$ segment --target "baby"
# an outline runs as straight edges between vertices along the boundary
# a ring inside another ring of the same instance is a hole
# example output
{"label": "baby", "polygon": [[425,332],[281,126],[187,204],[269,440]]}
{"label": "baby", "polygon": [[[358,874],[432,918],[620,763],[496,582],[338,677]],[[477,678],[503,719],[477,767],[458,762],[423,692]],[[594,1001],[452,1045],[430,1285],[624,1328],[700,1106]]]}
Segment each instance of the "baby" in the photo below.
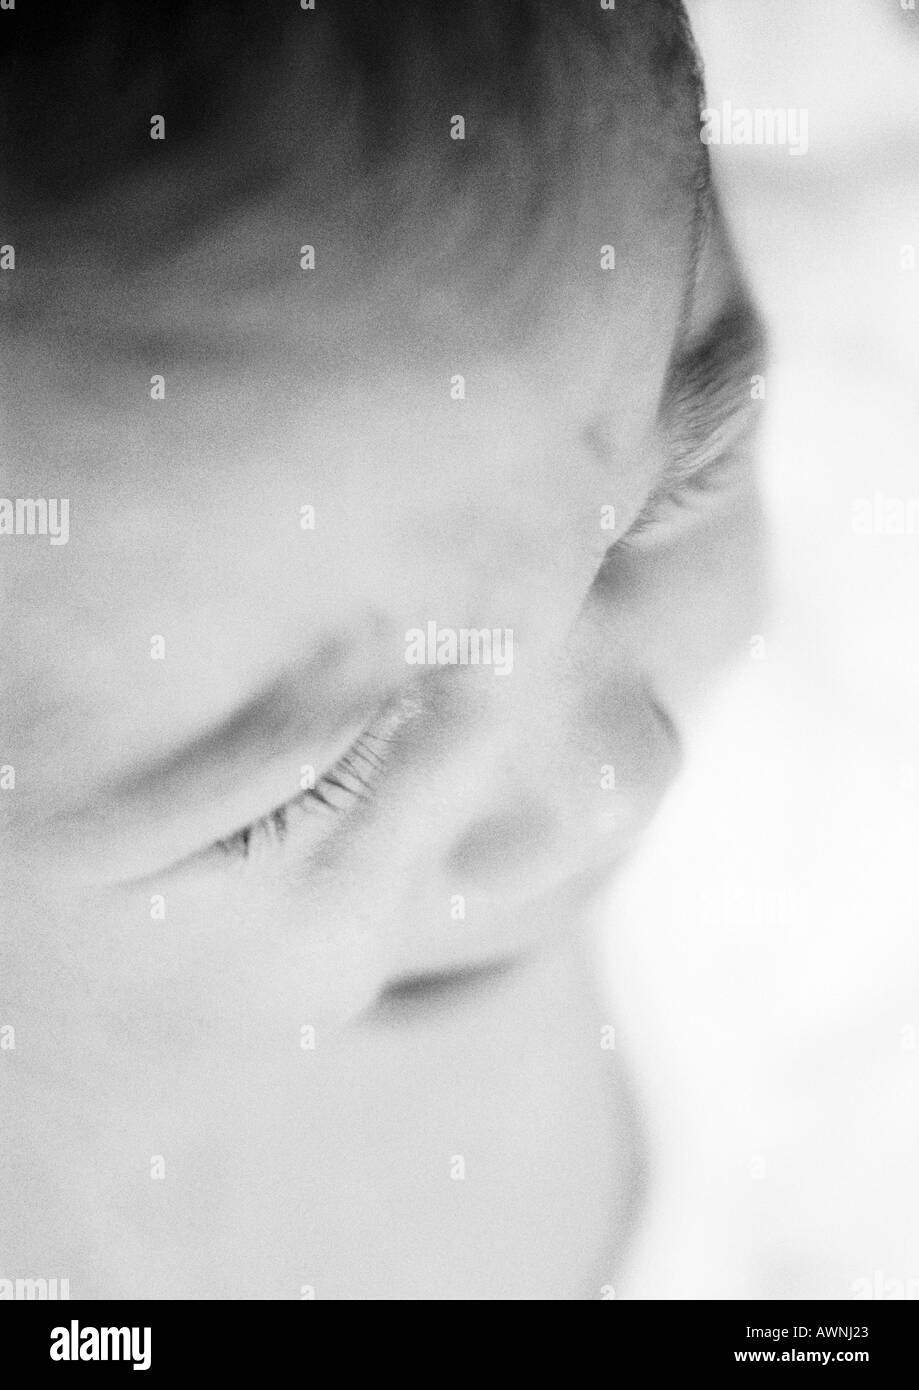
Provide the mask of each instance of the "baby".
{"label": "baby", "polygon": [[709,184],[698,67],[677,0],[496,0],[172,3],[79,5],[46,31],[39,10],[6,12],[7,176],[2,208],[4,302],[0,794],[2,820],[0,1277],[67,1278],[71,1298],[582,1299],[613,1285],[642,1209],[641,1096],[632,1097],[594,996],[584,930],[605,886],[672,779],[686,716],[712,668],[748,634],[758,585],[758,511],[751,462],[763,339]]}

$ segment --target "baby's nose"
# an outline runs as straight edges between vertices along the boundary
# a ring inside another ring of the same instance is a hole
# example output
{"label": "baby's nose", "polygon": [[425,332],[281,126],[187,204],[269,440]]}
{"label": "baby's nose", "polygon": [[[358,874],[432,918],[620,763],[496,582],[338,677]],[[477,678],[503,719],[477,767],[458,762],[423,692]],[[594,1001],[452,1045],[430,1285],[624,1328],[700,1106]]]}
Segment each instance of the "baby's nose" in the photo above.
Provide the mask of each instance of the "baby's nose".
{"label": "baby's nose", "polygon": [[523,899],[538,898],[568,879],[614,865],[625,854],[653,814],[677,767],[674,729],[641,685],[625,689],[619,683],[606,691],[607,699],[575,699],[568,708],[556,709],[556,720],[546,719],[512,761],[513,774],[480,779],[489,791],[456,833],[445,854],[445,871],[458,892],[479,892]]}
{"label": "baby's nose", "polygon": [[447,870],[451,878],[482,891],[498,891],[519,880],[531,880],[535,866],[557,855],[559,836],[555,818],[546,806],[532,802],[481,816],[461,834],[448,855]]}

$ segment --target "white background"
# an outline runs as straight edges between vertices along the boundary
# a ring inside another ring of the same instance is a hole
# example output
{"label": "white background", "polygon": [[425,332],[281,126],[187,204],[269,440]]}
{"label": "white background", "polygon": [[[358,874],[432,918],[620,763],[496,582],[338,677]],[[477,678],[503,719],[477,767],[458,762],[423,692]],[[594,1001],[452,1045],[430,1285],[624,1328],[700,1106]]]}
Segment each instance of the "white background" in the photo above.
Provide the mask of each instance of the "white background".
{"label": "white background", "polygon": [[902,246],[919,247],[919,14],[902,11],[899,0],[698,0],[690,5],[706,65],[709,105],[808,108],[810,151],[800,159],[777,147],[713,148],[723,199],[774,341],[761,474],[773,532],[774,600],[764,628],[765,659],[744,652],[690,740],[688,765],[644,851],[616,892],[612,927],[601,933],[610,1020],[617,1029],[617,1061],[632,1074],[651,1142],[650,1206],[632,1263],[620,1276],[616,1297],[919,1297],[919,535],[854,533],[852,503],[863,497],[919,498],[919,271],[901,267]]}

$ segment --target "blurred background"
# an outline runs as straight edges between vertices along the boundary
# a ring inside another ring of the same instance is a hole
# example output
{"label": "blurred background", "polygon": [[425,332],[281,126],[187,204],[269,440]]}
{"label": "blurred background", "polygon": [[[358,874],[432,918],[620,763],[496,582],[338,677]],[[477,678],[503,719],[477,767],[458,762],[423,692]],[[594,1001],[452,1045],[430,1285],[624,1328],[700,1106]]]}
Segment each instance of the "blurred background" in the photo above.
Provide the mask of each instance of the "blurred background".
{"label": "blurred background", "polygon": [[780,146],[712,146],[723,203],[773,338],[761,472],[772,533],[772,609],[691,735],[686,768],[651,838],[614,894],[615,928],[598,934],[617,1061],[634,1079],[650,1141],[649,1217],[631,1260],[616,1281],[617,1298],[919,1298],[919,480],[919,13],[910,0],[690,0],[688,6],[705,61],[709,107],[806,109],[809,147],[801,157]]}

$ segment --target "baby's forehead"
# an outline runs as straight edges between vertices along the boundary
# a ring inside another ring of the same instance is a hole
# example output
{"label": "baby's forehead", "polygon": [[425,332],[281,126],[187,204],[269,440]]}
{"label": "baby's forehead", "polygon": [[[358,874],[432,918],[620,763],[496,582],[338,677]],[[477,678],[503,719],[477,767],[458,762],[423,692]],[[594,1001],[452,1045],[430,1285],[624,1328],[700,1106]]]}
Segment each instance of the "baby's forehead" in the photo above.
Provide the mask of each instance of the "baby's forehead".
{"label": "baby's forehead", "polygon": [[[72,195],[58,208],[48,194],[62,139],[51,118],[66,55],[22,87],[15,179],[22,216],[11,307],[15,331],[7,377],[7,495],[69,499],[70,540],[53,548],[36,536],[4,537],[1,557],[15,614],[2,673],[23,713],[48,682],[97,739],[131,740],[151,671],[151,638],[164,636],[185,688],[147,700],[148,722],[204,717],[288,655],[381,607],[396,631],[435,613],[441,620],[506,627],[517,605],[588,583],[600,505],[639,497],[638,463],[681,319],[698,221],[700,145],[686,53],[652,54],[662,32],[635,6],[618,7],[619,35],[568,29],[584,81],[570,90],[570,55],[554,56],[550,7],[529,6],[518,46],[474,4],[455,19],[461,32],[413,41],[420,77],[400,86],[399,27],[412,7],[370,6],[387,61],[339,15],[319,47],[263,45],[273,86],[210,69],[209,122],[192,123],[196,91],[176,45],[160,90],[151,59],[131,110],[116,102],[121,130],[102,130],[110,90],[74,133]],[[585,432],[599,409],[605,412],[603,460],[584,447]],[[319,54],[335,53],[335,82],[306,82]],[[151,140],[150,118],[164,105],[166,140]],[[336,81],[343,97],[339,123],[327,119]],[[664,102],[656,68],[679,77]],[[622,56],[642,52],[641,76]],[[299,90],[303,122],[290,124]],[[507,554],[520,583],[509,591]]]}
{"label": "baby's forehead", "polygon": [[[397,518],[452,513],[461,529],[463,512],[487,506],[493,488],[499,516],[515,486],[532,495],[520,518],[537,517],[539,489],[533,485],[547,453],[581,434],[602,413],[609,450],[605,483],[615,494],[633,484],[634,454],[653,415],[681,321],[691,268],[698,206],[688,197],[666,196],[663,183],[636,172],[632,182],[622,173],[615,198],[606,189],[571,213],[564,238],[549,240],[525,266],[530,296],[540,308],[512,342],[482,309],[418,271],[413,233],[367,298],[338,292],[350,243],[337,243],[338,271],[326,276],[321,253],[310,269],[274,263],[271,275],[248,275],[245,237],[229,246],[217,234],[198,236],[183,252],[144,267],[132,278],[81,275],[69,264],[41,266],[37,295],[59,288],[36,317],[29,314],[30,270],[16,276],[20,305],[3,385],[8,425],[6,460],[9,495],[70,497],[74,537],[115,558],[128,546],[167,549],[190,527],[194,537],[240,534],[239,567],[251,563],[244,539],[267,504],[281,523],[309,505],[326,514],[383,515],[401,542]],[[260,222],[250,211],[243,224],[257,253]],[[53,574],[33,549],[13,557]],[[472,261],[457,273],[474,280],[479,268]],[[598,240],[614,225],[615,246]],[[564,486],[559,454],[553,484]]]}
{"label": "baby's forehead", "polygon": [[[128,757],[138,740],[153,747],[192,735],[250,696],[280,668],[332,632],[360,630],[372,613],[389,629],[389,653],[402,659],[404,632],[434,617],[453,626],[523,627],[535,606],[579,602],[591,580],[600,504],[638,494],[641,479],[624,465],[615,477],[585,448],[580,433],[597,393],[583,384],[595,367],[597,332],[560,318],[564,339],[530,360],[455,349],[451,339],[419,355],[416,341],[392,332],[351,361],[312,370],[307,356],[250,340],[241,360],[211,352],[126,356],[88,373],[78,335],[49,362],[40,337],[22,346],[6,384],[9,451],[6,488],[9,497],[68,499],[69,537],[61,546],[38,534],[0,538],[6,606],[2,675],[7,743],[22,763],[66,790],[84,758]],[[676,276],[661,320],[639,319],[622,337],[620,422],[636,439],[648,417],[635,404],[665,367],[679,296]],[[162,638],[166,660],[155,659],[154,639]]]}
{"label": "baby's forehead", "polygon": [[[448,24],[427,5],[363,6],[359,22],[342,10],[279,22],[256,7],[238,6],[259,39],[247,59],[182,4],[174,6],[175,32],[138,46],[134,18],[118,13],[99,62],[99,99],[73,132],[71,177],[58,170],[61,137],[51,117],[67,92],[93,10],[70,19],[44,62],[14,61],[12,206],[20,222],[19,264],[6,283],[15,333],[10,407],[20,422],[10,470],[25,494],[33,489],[29,457],[91,489],[114,472],[113,500],[128,507],[152,486],[167,497],[177,478],[201,480],[208,459],[231,495],[246,463],[254,474],[322,416],[322,400],[350,398],[344,413],[371,470],[385,450],[386,408],[369,420],[370,384],[388,374],[402,418],[444,452],[427,405],[492,411],[507,360],[547,411],[589,414],[595,401],[615,393],[625,438],[628,414],[651,410],[684,305],[696,236],[704,147],[698,137],[692,57],[673,6],[663,3],[562,18],[542,4],[520,5],[508,27],[469,5]],[[322,446],[309,463],[322,474],[329,450]]]}

